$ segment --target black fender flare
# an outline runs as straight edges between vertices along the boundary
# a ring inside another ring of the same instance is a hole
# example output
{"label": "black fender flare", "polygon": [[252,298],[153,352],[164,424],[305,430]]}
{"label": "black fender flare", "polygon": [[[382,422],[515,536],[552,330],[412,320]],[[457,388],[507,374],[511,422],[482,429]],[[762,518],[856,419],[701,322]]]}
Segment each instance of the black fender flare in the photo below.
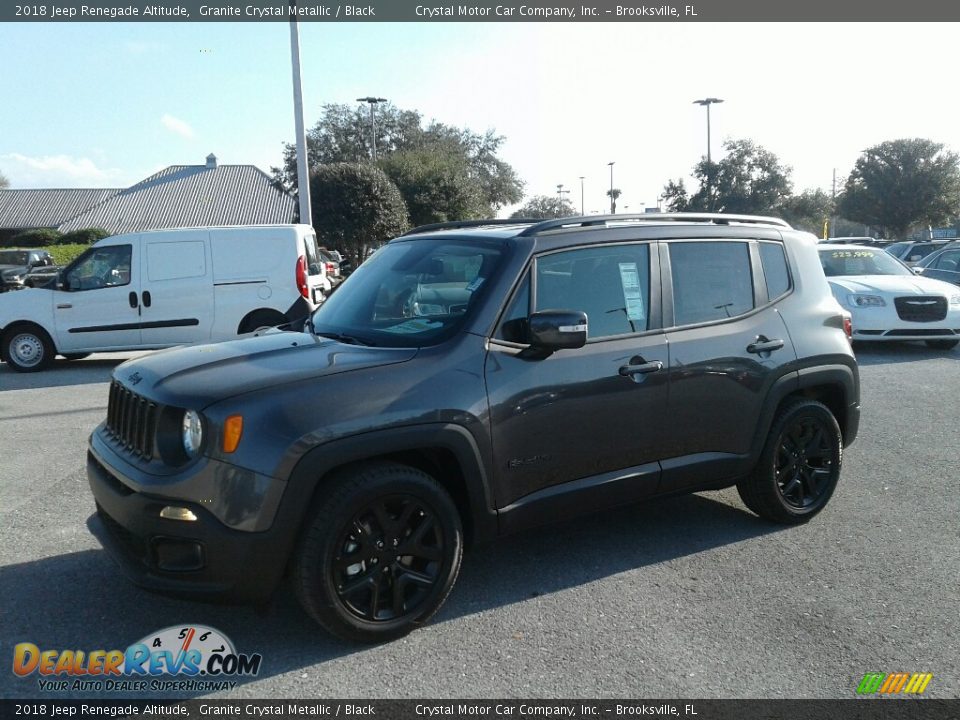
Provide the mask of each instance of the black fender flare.
{"label": "black fender flare", "polygon": [[462,426],[450,423],[428,423],[367,432],[327,442],[310,449],[299,460],[290,474],[281,504],[274,522],[296,530],[290,533],[291,542],[299,535],[305,516],[313,501],[324,477],[333,469],[348,464],[388,455],[431,448],[440,448],[451,452],[460,466],[464,481],[472,538],[475,543],[489,540],[497,536],[497,516],[481,452],[470,432]]}

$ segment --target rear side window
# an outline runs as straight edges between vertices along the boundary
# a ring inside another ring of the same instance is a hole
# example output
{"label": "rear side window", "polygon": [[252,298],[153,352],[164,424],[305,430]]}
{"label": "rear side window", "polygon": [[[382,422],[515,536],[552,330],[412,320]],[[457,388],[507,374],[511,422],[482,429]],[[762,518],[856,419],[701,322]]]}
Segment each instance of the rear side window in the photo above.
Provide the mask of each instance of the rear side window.
{"label": "rear side window", "polygon": [[780,243],[760,242],[759,246],[762,265],[769,299],[774,300],[788,291],[790,286],[790,279],[783,247]]}
{"label": "rear side window", "polygon": [[674,323],[679,326],[722,320],[749,312],[754,307],[753,284],[748,245],[744,242],[676,242],[670,244],[670,255],[674,302]]}

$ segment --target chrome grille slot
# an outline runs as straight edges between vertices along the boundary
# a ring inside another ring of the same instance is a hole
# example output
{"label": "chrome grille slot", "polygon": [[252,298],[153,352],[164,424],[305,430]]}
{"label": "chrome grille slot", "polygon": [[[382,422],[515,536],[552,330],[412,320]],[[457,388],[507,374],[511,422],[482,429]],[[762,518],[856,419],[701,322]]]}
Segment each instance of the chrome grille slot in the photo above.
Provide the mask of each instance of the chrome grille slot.
{"label": "chrome grille slot", "polygon": [[106,429],[109,435],[128,451],[148,460],[153,457],[153,447],[159,413],[159,408],[157,404],[142,397],[115,381],[111,385],[109,393]]}

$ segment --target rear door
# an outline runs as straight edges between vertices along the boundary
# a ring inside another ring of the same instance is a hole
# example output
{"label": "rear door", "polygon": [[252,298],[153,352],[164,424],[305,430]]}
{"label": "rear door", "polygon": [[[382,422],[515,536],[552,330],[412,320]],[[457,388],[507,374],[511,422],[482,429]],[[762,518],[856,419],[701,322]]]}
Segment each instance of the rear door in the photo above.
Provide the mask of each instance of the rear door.
{"label": "rear door", "polygon": [[214,303],[208,232],[203,229],[170,233],[146,234],[142,236],[143,260],[141,264],[140,314],[142,343],[149,348],[210,340],[214,315]]}
{"label": "rear door", "polygon": [[736,473],[749,453],[767,391],[797,357],[775,301],[789,292],[790,278],[781,242],[745,240],[679,240],[662,243],[661,263],[665,295],[664,320],[670,352],[670,421],[664,448],[663,475],[664,489],[678,489],[719,479],[725,472]]}
{"label": "rear door", "polygon": [[84,253],[65,270],[63,276],[63,289],[53,290],[53,295],[57,348],[62,352],[135,348],[141,344],[140,321],[138,312],[140,280],[137,270],[140,259],[138,235],[117,237],[106,244],[102,242]]}

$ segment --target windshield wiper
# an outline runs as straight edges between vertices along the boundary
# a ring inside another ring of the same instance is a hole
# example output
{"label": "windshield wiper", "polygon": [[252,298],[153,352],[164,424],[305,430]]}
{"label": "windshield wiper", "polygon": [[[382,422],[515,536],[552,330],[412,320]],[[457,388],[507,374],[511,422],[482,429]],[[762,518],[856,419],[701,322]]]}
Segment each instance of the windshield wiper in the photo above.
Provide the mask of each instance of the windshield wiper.
{"label": "windshield wiper", "polygon": [[326,337],[347,344],[367,346],[374,346],[374,343],[350,335],[333,332],[318,332],[314,330],[314,334],[320,337]]}

